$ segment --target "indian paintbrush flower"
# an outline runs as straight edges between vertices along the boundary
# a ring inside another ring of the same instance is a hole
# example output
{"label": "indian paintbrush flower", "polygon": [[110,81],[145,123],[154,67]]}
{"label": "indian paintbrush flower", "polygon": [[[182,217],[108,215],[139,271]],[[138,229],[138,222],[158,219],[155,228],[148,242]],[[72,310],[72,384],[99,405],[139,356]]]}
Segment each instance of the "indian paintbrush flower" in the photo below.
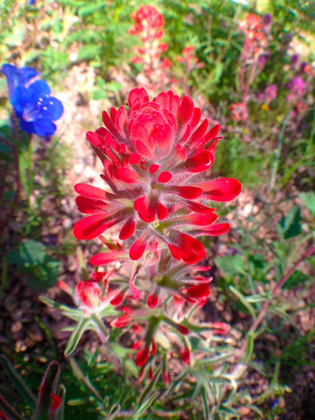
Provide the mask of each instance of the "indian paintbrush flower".
{"label": "indian paintbrush flower", "polygon": [[132,260],[140,259],[148,247],[156,242],[167,245],[174,258],[192,264],[204,258],[205,254],[204,245],[195,238],[202,235],[215,236],[228,232],[230,226],[226,223],[217,223],[218,217],[208,205],[208,201],[226,202],[236,197],[241,192],[241,185],[236,179],[226,178],[209,180],[202,175],[212,167],[220,127],[217,125],[208,130],[209,121],[205,118],[200,125],[201,113],[199,108],[194,107],[192,99],[188,96],[179,97],[171,92],[163,92],[151,101],[144,88],[132,90],[129,95],[127,112],[123,106],[118,109],[111,108],[109,116],[104,110],[102,117],[105,126],[87,134],[87,138],[103,162],[105,172],[101,176],[109,186],[107,191],[84,184],[76,184],[75,189],[80,195],[77,199],[78,210],[90,216],[77,222],[74,228],[74,234],[77,239],[92,239],[97,237],[110,227],[117,224],[121,225],[119,237],[122,241],[129,239],[131,244],[129,255]]}

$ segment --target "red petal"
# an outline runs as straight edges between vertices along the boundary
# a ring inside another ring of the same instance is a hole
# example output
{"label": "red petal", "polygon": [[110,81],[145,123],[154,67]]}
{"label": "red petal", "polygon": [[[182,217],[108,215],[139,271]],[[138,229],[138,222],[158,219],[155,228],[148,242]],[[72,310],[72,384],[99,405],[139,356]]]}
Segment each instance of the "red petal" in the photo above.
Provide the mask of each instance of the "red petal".
{"label": "red petal", "polygon": [[78,196],[76,199],[76,203],[79,211],[85,214],[91,214],[103,212],[108,212],[109,208],[109,205],[103,201],[94,199],[87,198],[82,196]]}
{"label": "red petal", "polygon": [[[187,186],[174,186],[170,187],[169,186],[170,191],[176,191],[179,195],[180,196],[187,199],[194,199],[198,197],[202,194],[202,189],[197,187]],[[168,192],[168,190],[165,191]]]}
{"label": "red petal", "polygon": [[172,178],[173,177],[171,173],[166,171],[162,171],[164,172],[161,172],[158,178],[158,182],[162,183],[166,183],[170,181]]}
{"label": "red petal", "polygon": [[135,361],[136,365],[140,367],[145,365],[147,363],[149,356],[149,349],[145,347],[143,347],[137,354]]}
{"label": "red petal", "polygon": [[81,183],[79,183],[74,186],[75,191],[79,194],[85,197],[93,199],[99,199],[104,200],[105,198],[105,191],[99,188],[89,185]]}
{"label": "red petal", "polygon": [[99,214],[96,214],[85,218],[78,221],[75,225],[73,231],[74,236],[79,240],[88,240],[93,239],[100,235],[107,229],[120,221],[119,219],[113,219],[107,222],[105,222],[107,215],[103,213]]}
{"label": "red petal", "polygon": [[150,173],[154,173],[159,169],[160,165],[156,164],[152,164],[151,166],[150,164],[149,171]]}
{"label": "red petal", "polygon": [[183,96],[182,100],[181,100],[177,115],[177,121],[178,119],[180,125],[185,125],[190,119],[192,115],[194,108],[192,99],[188,96]]}
{"label": "red petal", "polygon": [[154,308],[157,306],[159,298],[159,295],[158,294],[156,295],[153,293],[149,295],[148,300],[148,306],[153,309]]}
{"label": "red petal", "polygon": [[239,181],[235,179],[231,178],[221,178],[223,179],[218,179],[199,184],[198,184],[203,190],[203,196],[210,200],[221,202],[225,202],[229,201],[233,199],[240,194],[242,187]]}
{"label": "red petal", "polygon": [[185,364],[189,364],[190,362],[190,351],[188,347],[183,346],[181,350],[181,357],[183,361]]}
{"label": "red petal", "polygon": [[218,124],[209,130],[210,131],[206,134],[205,139],[205,143],[208,142],[216,137],[217,137],[218,134],[220,130],[220,124]]}
{"label": "red petal", "polygon": [[207,130],[209,123],[209,121],[208,120],[204,120],[193,134],[189,140],[189,144],[195,147],[195,145],[197,145],[204,135]]}
{"label": "red petal", "polygon": [[128,104],[130,108],[135,109],[139,109],[141,105],[149,101],[149,98],[147,93],[145,89],[143,88],[135,88],[130,91],[128,98]]}
{"label": "red petal", "polygon": [[147,243],[145,242],[147,239],[147,234],[143,234],[131,247],[129,253],[130,258],[133,260],[138,260],[143,254],[146,248]]}
{"label": "red petal", "polygon": [[136,224],[134,220],[129,218],[121,230],[120,232],[119,239],[124,240],[125,240],[131,237],[133,234],[135,230]]}
{"label": "red petal", "polygon": [[55,410],[59,409],[62,403],[62,399],[56,394],[51,394],[51,397],[52,401],[50,409],[51,411],[55,411]]}
{"label": "red petal", "polygon": [[131,170],[132,169],[124,168],[118,168],[116,171],[116,177],[120,180],[126,183],[135,183],[139,181],[140,177],[136,172]]}
{"label": "red petal", "polygon": [[191,157],[184,163],[183,167],[191,172],[197,173],[198,172],[202,172],[210,168],[214,162],[214,158],[213,154],[208,151],[204,151]]}
{"label": "red petal", "polygon": [[152,154],[150,151],[142,141],[137,141],[136,140],[135,147],[137,151],[142,157],[146,158],[151,159],[153,155]]}
{"label": "red petal", "polygon": [[134,165],[139,163],[140,159],[140,155],[135,153],[132,153],[128,158],[128,163]]}
{"label": "red petal", "polygon": [[202,231],[198,232],[198,236],[204,235],[213,236],[218,236],[226,233],[230,230],[230,226],[229,223],[221,223],[213,225],[211,227],[203,229]]}
{"label": "red petal", "polygon": [[118,292],[113,299],[110,300],[110,305],[115,306],[119,306],[117,305],[121,304],[124,299],[125,295],[125,290],[122,290]]}
{"label": "red petal", "polygon": [[158,203],[157,210],[158,219],[161,220],[162,220],[168,215],[168,211],[166,207],[161,203]]}
{"label": "red petal", "polygon": [[202,297],[209,296],[210,294],[210,289],[208,285],[206,284],[201,284],[203,285],[199,285],[191,286],[187,288],[182,290],[183,294],[186,295],[187,295],[192,298],[197,298],[197,299]]}
{"label": "red petal", "polygon": [[106,252],[97,254],[91,257],[90,262],[93,266],[105,265],[115,261],[118,260],[122,259],[124,257],[124,253],[120,251],[113,251],[111,252]]}

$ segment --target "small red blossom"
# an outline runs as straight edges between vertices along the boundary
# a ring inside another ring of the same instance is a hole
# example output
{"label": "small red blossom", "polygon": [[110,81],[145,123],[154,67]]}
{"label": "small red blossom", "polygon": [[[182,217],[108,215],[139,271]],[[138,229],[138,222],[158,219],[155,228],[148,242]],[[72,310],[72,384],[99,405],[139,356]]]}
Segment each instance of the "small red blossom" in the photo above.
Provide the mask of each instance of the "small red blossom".
{"label": "small red blossom", "polygon": [[80,301],[83,308],[93,311],[100,303],[101,295],[101,290],[99,286],[96,282],[88,281],[81,281],[76,287],[75,292],[76,296]]}
{"label": "small red blossom", "polygon": [[76,200],[79,210],[89,216],[76,223],[74,230],[75,237],[80,240],[96,238],[113,225],[121,224],[120,240],[130,239],[131,244],[129,255],[132,260],[138,260],[150,246],[157,242],[167,244],[174,258],[192,264],[204,258],[205,252],[203,244],[195,238],[202,235],[215,236],[228,232],[229,224],[217,224],[218,216],[214,213],[214,209],[207,206],[209,200],[223,202],[230,201],[241,192],[241,184],[235,179],[227,178],[201,181],[203,174],[210,169],[214,161],[214,155],[219,136],[219,124],[208,130],[208,119],[201,121],[201,111],[193,105],[192,99],[188,96],[181,98],[171,92],[162,92],[151,102],[144,88],[131,90],[128,100],[129,110],[121,106],[118,110],[111,108],[110,115],[103,111],[103,120],[106,128],[102,127],[94,132],[87,132],[87,138],[96,150],[104,165],[104,172],[101,176],[111,189],[106,191],[84,184],[76,184],[75,189],[80,195]]}
{"label": "small red blossom", "polygon": [[138,36],[145,41],[149,37],[155,39],[162,39],[164,32],[164,20],[163,16],[154,6],[148,5],[142,5],[136,12],[131,14],[131,17],[135,22],[133,26],[129,31],[130,34]]}
{"label": "small red blossom", "polygon": [[55,412],[56,411],[61,407],[62,401],[62,400],[59,395],[55,394],[52,394],[51,397],[52,401],[50,409],[51,412]]}
{"label": "small red blossom", "polygon": [[181,358],[184,363],[188,365],[189,364],[190,364],[191,353],[189,348],[187,344],[185,343],[186,344],[182,346],[181,351]]}
{"label": "small red blossom", "polygon": [[199,62],[198,58],[194,56],[194,52],[195,46],[194,48],[193,44],[182,49],[182,56],[180,57],[176,57],[177,60],[185,66],[187,72],[189,72],[193,70],[193,69],[202,68],[204,67],[204,63]]}
{"label": "small red blossom", "polygon": [[168,82],[165,71],[164,70],[173,65],[170,59],[161,59],[161,54],[168,49],[168,44],[165,42],[159,42],[164,34],[164,17],[154,6],[148,5],[146,6],[141,6],[137,12],[131,14],[131,18],[135,21],[134,25],[130,28],[129,33],[138,36],[142,44],[142,47],[135,47],[136,56],[131,59],[132,63],[143,64],[142,70],[148,80],[150,80],[153,85],[162,85]]}

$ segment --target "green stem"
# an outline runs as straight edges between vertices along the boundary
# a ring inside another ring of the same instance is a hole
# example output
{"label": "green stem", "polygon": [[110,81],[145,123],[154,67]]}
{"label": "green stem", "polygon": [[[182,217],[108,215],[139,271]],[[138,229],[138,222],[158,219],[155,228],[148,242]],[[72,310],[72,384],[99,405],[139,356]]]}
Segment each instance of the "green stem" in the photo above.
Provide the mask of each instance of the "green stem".
{"label": "green stem", "polygon": [[290,117],[290,111],[285,118],[282,126],[280,134],[278,138],[278,144],[277,148],[275,152],[275,158],[273,166],[272,171],[269,188],[271,192],[274,189],[275,181],[278,170],[280,159],[282,146],[283,140],[284,135],[287,124]]}

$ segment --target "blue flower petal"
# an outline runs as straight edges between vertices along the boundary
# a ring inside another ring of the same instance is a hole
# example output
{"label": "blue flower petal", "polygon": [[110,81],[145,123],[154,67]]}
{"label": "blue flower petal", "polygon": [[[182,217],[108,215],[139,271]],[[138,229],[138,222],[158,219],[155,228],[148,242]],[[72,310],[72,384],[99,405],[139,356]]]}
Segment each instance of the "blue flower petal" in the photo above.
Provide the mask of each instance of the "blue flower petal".
{"label": "blue flower petal", "polygon": [[30,94],[32,98],[32,102],[36,103],[40,98],[44,99],[45,97],[50,95],[51,91],[50,87],[49,87],[48,83],[42,80],[37,80],[29,86],[28,90],[30,91]]}
{"label": "blue flower petal", "polygon": [[61,102],[61,101],[54,97],[50,97],[48,98],[44,98],[41,109],[40,110],[40,115],[42,115],[42,118],[51,119],[49,120],[55,121],[59,119],[62,115],[64,111],[64,108]]}
{"label": "blue flower petal", "polygon": [[34,129],[34,133],[39,136],[49,136],[54,134],[56,130],[57,127],[56,126],[53,122],[47,119],[37,119],[37,120],[33,122]]}
{"label": "blue flower petal", "polygon": [[14,89],[10,99],[11,104],[14,109],[16,113],[23,114],[24,108],[28,102],[32,101],[29,90],[23,86],[20,86]]}
{"label": "blue flower petal", "polygon": [[13,92],[14,88],[26,85],[30,80],[38,75],[38,72],[34,69],[30,67],[25,67],[20,69],[10,64],[4,64],[2,67],[2,72],[5,76],[7,80],[9,95],[10,99]]}
{"label": "blue flower petal", "polygon": [[20,118],[20,125],[22,130],[30,134],[33,134],[35,132],[34,129],[34,122],[28,122]]}

